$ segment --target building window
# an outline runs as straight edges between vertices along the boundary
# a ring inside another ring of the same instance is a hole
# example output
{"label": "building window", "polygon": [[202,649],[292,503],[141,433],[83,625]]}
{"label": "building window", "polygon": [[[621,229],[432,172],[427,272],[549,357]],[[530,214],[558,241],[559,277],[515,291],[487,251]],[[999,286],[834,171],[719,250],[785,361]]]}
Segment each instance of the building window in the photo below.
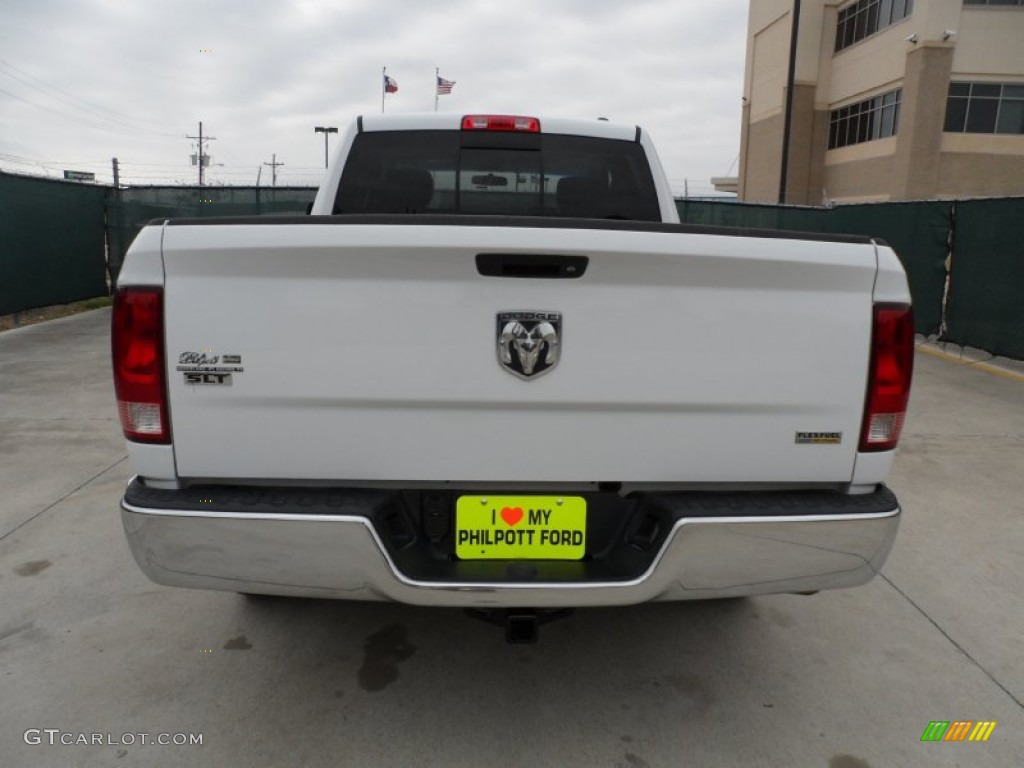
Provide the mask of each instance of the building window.
{"label": "building window", "polygon": [[1024,7],[1024,0],[964,0],[964,5],[969,6],[1009,7],[1008,6]]}
{"label": "building window", "polygon": [[828,148],[832,149],[892,136],[897,134],[901,96],[901,89],[896,89],[870,99],[842,107],[831,111]]}
{"label": "building window", "polygon": [[1024,84],[976,83],[954,82],[949,85],[944,131],[948,132],[1013,134],[1024,135]]}
{"label": "building window", "polygon": [[913,0],[858,0],[839,11],[835,48],[838,52],[881,30],[910,16],[913,9]]}

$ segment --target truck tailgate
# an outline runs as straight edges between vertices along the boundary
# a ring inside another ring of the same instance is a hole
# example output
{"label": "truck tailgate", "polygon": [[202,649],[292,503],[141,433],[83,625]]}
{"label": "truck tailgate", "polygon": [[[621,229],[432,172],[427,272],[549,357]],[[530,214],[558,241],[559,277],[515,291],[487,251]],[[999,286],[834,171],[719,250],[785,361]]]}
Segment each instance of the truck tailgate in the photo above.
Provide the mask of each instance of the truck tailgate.
{"label": "truck tailgate", "polygon": [[[255,223],[164,226],[163,237],[168,385],[174,452],[179,477],[228,479],[566,482],[849,482],[858,441],[868,362],[876,255],[872,244],[621,229],[414,225]],[[561,312],[561,357],[554,370],[528,381],[511,374],[498,363],[496,314],[512,310]],[[476,256],[481,253],[582,255],[590,259],[584,276],[574,279],[487,277],[477,271]],[[187,383],[188,371],[235,367],[229,382]],[[829,433],[827,438],[798,441],[797,433]]]}

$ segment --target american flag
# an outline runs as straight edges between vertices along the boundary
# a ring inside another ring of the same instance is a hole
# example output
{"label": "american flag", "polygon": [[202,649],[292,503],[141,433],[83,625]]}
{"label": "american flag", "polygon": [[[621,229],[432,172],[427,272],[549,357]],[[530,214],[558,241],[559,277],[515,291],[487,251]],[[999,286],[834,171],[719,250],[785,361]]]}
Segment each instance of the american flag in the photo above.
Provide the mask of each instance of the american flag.
{"label": "american flag", "polygon": [[441,77],[437,75],[437,95],[450,95],[453,87],[456,83]]}
{"label": "american flag", "polygon": [[384,93],[394,93],[398,91],[398,87],[397,83],[394,79],[384,74]]}

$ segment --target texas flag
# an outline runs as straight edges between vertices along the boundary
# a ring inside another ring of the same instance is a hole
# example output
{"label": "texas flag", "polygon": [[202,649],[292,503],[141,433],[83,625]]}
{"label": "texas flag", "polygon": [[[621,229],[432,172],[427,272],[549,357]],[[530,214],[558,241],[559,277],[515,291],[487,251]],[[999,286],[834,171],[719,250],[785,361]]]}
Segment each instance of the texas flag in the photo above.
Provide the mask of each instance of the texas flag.
{"label": "texas flag", "polygon": [[384,93],[394,93],[398,91],[398,87],[397,83],[394,79],[384,74]]}

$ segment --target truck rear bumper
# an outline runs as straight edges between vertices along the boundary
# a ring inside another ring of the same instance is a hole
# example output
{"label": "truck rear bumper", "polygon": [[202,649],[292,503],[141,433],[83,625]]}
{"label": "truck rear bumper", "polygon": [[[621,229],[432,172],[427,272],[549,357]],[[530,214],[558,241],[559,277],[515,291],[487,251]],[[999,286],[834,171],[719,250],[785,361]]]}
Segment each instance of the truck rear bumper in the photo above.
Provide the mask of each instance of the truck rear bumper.
{"label": "truck rear bumper", "polygon": [[[173,492],[152,492],[165,496],[160,503],[144,504],[146,493],[128,493],[121,504],[123,523],[132,552],[141,569],[156,583],[174,586],[293,596],[393,601],[426,606],[551,608],[634,604],[648,601],[702,599],[850,587],[870,581],[887,558],[899,525],[900,509],[892,493],[882,485],[871,504],[862,497],[831,494],[829,503],[815,508],[786,501],[792,514],[766,514],[765,494],[750,493],[750,507],[737,506],[735,493],[724,507],[692,502],[693,494],[664,494],[657,503],[686,509],[675,513],[645,572],[628,579],[539,580],[528,575],[497,581],[413,578],[402,571],[369,514],[352,514],[361,497],[370,506],[373,494],[350,494],[335,515],[325,511],[255,503],[249,512],[234,504],[225,509],[172,508]],[[768,503],[769,511],[778,512],[779,503]]]}

